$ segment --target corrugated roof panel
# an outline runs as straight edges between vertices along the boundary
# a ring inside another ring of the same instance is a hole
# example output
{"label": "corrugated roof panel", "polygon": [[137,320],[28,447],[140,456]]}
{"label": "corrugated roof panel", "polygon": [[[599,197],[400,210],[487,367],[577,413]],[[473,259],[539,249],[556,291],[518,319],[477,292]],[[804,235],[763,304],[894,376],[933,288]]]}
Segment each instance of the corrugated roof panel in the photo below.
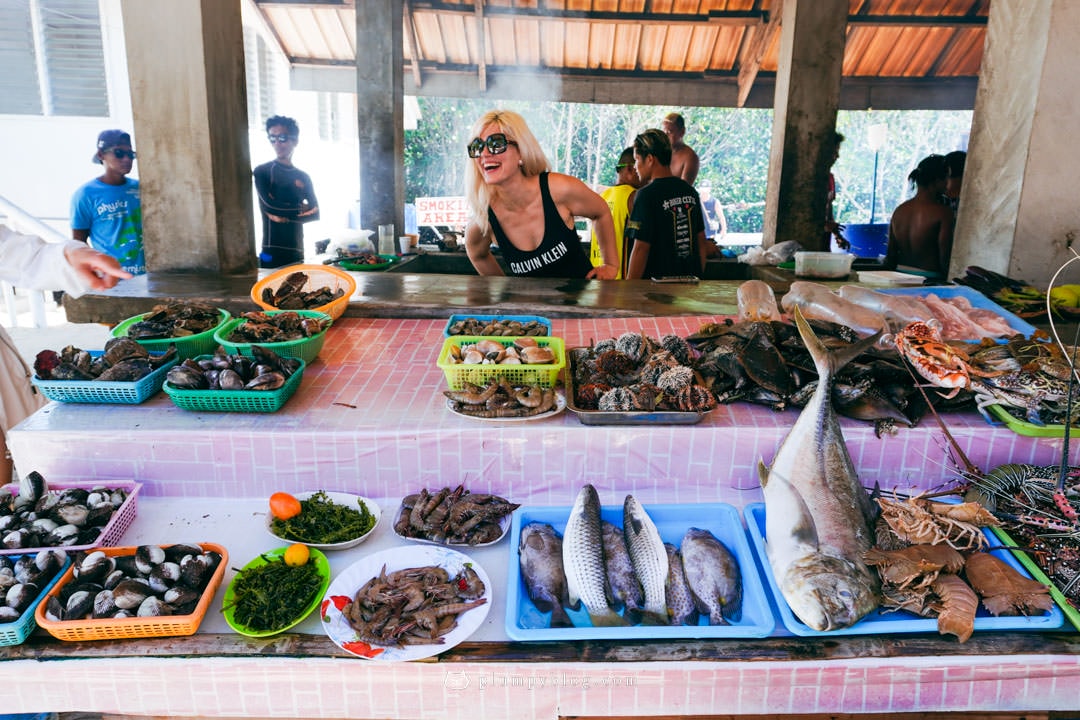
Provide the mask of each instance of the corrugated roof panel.
{"label": "corrugated roof panel", "polygon": [[686,25],[672,25],[667,28],[666,36],[663,47],[660,69],[665,72],[685,72],[687,55],[690,47],[693,34],[691,27]]}
{"label": "corrugated roof panel", "polygon": [[479,59],[479,41],[476,33],[475,24],[470,16],[456,15],[442,15],[438,24],[443,42],[443,48],[446,58],[446,62],[453,64],[461,64],[476,63]]}
{"label": "corrugated roof panel", "polygon": [[640,47],[638,55],[638,69],[647,72],[654,72],[660,69],[663,56],[664,44],[667,34],[665,28],[654,26],[643,26],[642,30]]}
{"label": "corrugated roof panel", "polygon": [[938,69],[940,75],[953,77],[978,75],[985,42],[985,32],[977,29],[964,28],[957,31],[952,45],[943,57]]}
{"label": "corrugated roof panel", "polygon": [[421,12],[414,12],[412,17],[414,29],[417,36],[418,54],[420,59],[425,59],[444,64],[448,60],[443,34],[440,29],[440,25],[447,16],[440,16],[433,13]]}
{"label": "corrugated roof panel", "polygon": [[508,38],[508,42],[513,42],[518,64],[522,64],[534,67],[540,65],[541,59],[541,40],[540,23],[533,20],[525,20],[519,19],[514,21],[514,32],[512,38]]}
{"label": "corrugated roof panel", "polygon": [[616,26],[613,50],[613,70],[627,71],[637,68],[638,52],[638,47],[641,40],[642,28],[639,24],[621,24]]}
{"label": "corrugated roof panel", "polygon": [[587,67],[594,68],[610,69],[614,64],[613,60],[616,47],[615,41],[616,35],[616,25],[611,23],[598,23],[592,25],[589,34]]}
{"label": "corrugated roof panel", "polygon": [[[581,22],[563,23],[565,29],[563,54],[566,66],[571,68],[582,69],[590,67],[589,60],[590,32],[590,24]],[[580,3],[568,3],[568,5],[580,5]]]}

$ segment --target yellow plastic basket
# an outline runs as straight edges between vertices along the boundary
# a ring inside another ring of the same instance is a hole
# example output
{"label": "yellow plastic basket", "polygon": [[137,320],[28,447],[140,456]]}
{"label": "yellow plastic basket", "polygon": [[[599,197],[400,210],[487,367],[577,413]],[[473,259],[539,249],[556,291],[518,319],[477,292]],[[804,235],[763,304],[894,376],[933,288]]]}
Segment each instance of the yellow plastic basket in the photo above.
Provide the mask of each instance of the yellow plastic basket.
{"label": "yellow plastic basket", "polygon": [[[229,560],[227,551],[223,546],[210,542],[197,544],[204,550],[218,553],[222,557],[192,614],[168,616],[90,619],[66,621],[56,621],[46,618],[45,611],[49,597],[59,595],[65,584],[74,580],[74,565],[68,568],[59,581],[48,593],[35,611],[35,620],[39,626],[58,639],[68,641],[78,641],[191,635],[196,632],[206,613],[224,576]],[[136,547],[98,548],[108,556],[134,555]]]}
{"label": "yellow plastic basket", "polygon": [[276,292],[287,277],[295,272],[303,272],[309,277],[303,288],[306,292],[329,286],[332,291],[343,290],[343,295],[325,305],[306,309],[326,313],[336,320],[343,315],[351,297],[355,293],[357,285],[355,279],[345,271],[326,265],[299,264],[283,267],[256,282],[251,291],[251,298],[258,305],[267,310],[276,310],[280,309],[264,301],[262,296],[265,288]]}
{"label": "yellow plastic basket", "polygon": [[555,356],[554,363],[541,365],[533,364],[467,364],[450,362],[450,354],[453,346],[462,347],[473,345],[481,340],[492,340],[507,347],[513,344],[517,338],[507,337],[452,336],[445,339],[436,364],[444,371],[448,385],[451,390],[462,390],[466,382],[482,386],[499,377],[503,377],[513,385],[539,385],[543,387],[554,387],[558,382],[560,374],[566,363],[565,347],[563,339],[554,337],[535,337],[538,346],[551,348]]}

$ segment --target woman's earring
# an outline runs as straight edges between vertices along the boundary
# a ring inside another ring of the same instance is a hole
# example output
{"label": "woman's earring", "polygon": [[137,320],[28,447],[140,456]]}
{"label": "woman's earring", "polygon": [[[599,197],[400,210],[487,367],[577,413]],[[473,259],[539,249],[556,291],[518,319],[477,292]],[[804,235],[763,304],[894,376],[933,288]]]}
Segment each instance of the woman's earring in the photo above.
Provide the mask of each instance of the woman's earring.
{"label": "woman's earring", "polygon": [[518,165],[520,166],[518,167],[523,167],[524,163],[523,164],[523,160],[519,160]]}

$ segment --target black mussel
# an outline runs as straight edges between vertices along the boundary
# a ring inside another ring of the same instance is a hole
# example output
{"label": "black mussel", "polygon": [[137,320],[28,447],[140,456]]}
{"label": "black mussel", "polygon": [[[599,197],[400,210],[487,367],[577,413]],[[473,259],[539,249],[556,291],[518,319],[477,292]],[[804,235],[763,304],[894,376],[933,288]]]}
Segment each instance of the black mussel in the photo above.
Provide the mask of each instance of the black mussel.
{"label": "black mussel", "polygon": [[85,525],[89,514],[89,508],[84,504],[72,501],[68,502],[61,501],[53,510],[51,514],[56,521],[61,524],[69,524],[79,526]]}
{"label": "black mussel", "polygon": [[128,337],[136,339],[153,339],[170,337],[171,329],[171,324],[144,319],[144,320],[134,323],[128,327]]}
{"label": "black mussel", "polygon": [[96,379],[100,381],[129,382],[135,382],[149,375],[153,370],[148,359],[128,359],[113,365],[99,374]]}
{"label": "black mussel", "polygon": [[109,366],[114,366],[126,360],[139,359],[146,359],[150,356],[148,350],[130,337],[123,336],[110,338],[105,344],[102,356]]}
{"label": "black mussel", "polygon": [[247,356],[238,354],[231,357],[231,367],[242,379],[250,376],[252,372],[252,368],[254,364],[253,360]]}
{"label": "black mussel", "polygon": [[20,549],[34,546],[28,543],[32,534],[29,530],[23,528],[19,528],[6,533],[0,541],[6,549]]}
{"label": "black mussel", "polygon": [[266,372],[257,376],[244,385],[244,388],[249,390],[268,391],[276,390],[282,387],[285,383],[286,378],[281,372]]}
{"label": "black mussel", "polygon": [[83,381],[88,380],[92,380],[93,376],[87,371],[83,371],[76,366],[70,363],[62,362],[51,370],[50,379],[57,380],[78,380]]}
{"label": "black mussel", "polygon": [[79,536],[79,528],[72,524],[65,524],[59,526],[45,537],[45,545],[55,547],[64,547],[74,545],[78,542]]}
{"label": "black mussel", "polygon": [[153,568],[149,574],[148,580],[151,588],[155,593],[163,594],[177,582],[180,578],[180,566],[176,563],[165,561]]}
{"label": "black mussel", "polygon": [[152,545],[141,545],[136,549],[135,558],[136,567],[141,575],[148,575],[158,565],[165,561],[165,552],[160,546]]}
{"label": "black mussel", "polygon": [[64,620],[72,620],[85,618],[93,609],[96,594],[86,590],[80,590],[69,596],[65,605],[63,614]]}
{"label": "black mussel", "polygon": [[102,582],[115,568],[115,561],[102,551],[98,550],[86,554],[76,565],[73,574],[80,579],[89,582]]}
{"label": "black mussel", "polygon": [[204,374],[201,370],[194,369],[186,365],[176,365],[168,371],[166,380],[172,385],[181,389],[207,389],[209,384]]}
{"label": "black mussel", "polygon": [[151,589],[146,581],[136,578],[128,577],[111,590],[117,607],[129,610],[137,608],[147,597],[152,595]]}
{"label": "black mussel", "polygon": [[0,624],[8,624],[16,621],[21,617],[22,613],[14,608],[4,605],[0,607]]}
{"label": "black mussel", "polygon": [[119,608],[117,607],[112,590],[104,589],[95,595],[93,603],[93,617],[98,619],[103,618],[109,618],[113,616]]}
{"label": "black mussel", "polygon": [[86,520],[86,524],[92,526],[103,526],[107,524],[112,517],[115,509],[111,503],[106,503],[90,507]]}
{"label": "black mussel", "polygon": [[64,606],[56,595],[50,595],[45,602],[45,615],[46,619],[55,622],[64,620]]}
{"label": "black mussel", "polygon": [[214,354],[210,360],[211,367],[218,370],[222,370],[231,368],[231,362],[229,356],[224,354]]}
{"label": "black mussel", "polygon": [[166,560],[172,562],[179,564],[186,555],[198,555],[203,553],[202,548],[198,545],[183,543],[179,543],[164,548]]}
{"label": "black mussel", "polygon": [[217,564],[213,556],[204,552],[204,554],[186,556],[180,563],[181,574],[180,581],[183,585],[194,589],[201,590],[209,580],[212,575]]}
{"label": "black mussel", "polygon": [[241,390],[245,388],[245,383],[241,375],[231,368],[220,370],[217,383],[221,390]]}
{"label": "black mussel", "polygon": [[138,617],[154,617],[172,615],[172,608],[160,598],[154,595],[145,598],[138,608],[136,615]]}

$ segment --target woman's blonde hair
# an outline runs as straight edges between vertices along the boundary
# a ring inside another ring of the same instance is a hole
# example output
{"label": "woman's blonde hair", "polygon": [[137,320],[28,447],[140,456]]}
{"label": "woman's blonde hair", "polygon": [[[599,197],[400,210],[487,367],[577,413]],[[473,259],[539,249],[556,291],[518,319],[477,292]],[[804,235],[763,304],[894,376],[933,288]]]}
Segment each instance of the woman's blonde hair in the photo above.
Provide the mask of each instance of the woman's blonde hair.
{"label": "woman's blonde hair", "polygon": [[[521,172],[526,176],[533,176],[549,170],[549,163],[537,140],[521,115],[511,110],[498,109],[486,112],[474,125],[471,130],[469,140],[476,137],[487,125],[496,124],[509,140],[516,143],[521,160]],[[470,158],[466,173],[466,198],[473,215],[473,220],[480,230],[482,235],[487,236],[490,230],[488,211],[490,205],[491,191],[478,168],[476,159]]]}

